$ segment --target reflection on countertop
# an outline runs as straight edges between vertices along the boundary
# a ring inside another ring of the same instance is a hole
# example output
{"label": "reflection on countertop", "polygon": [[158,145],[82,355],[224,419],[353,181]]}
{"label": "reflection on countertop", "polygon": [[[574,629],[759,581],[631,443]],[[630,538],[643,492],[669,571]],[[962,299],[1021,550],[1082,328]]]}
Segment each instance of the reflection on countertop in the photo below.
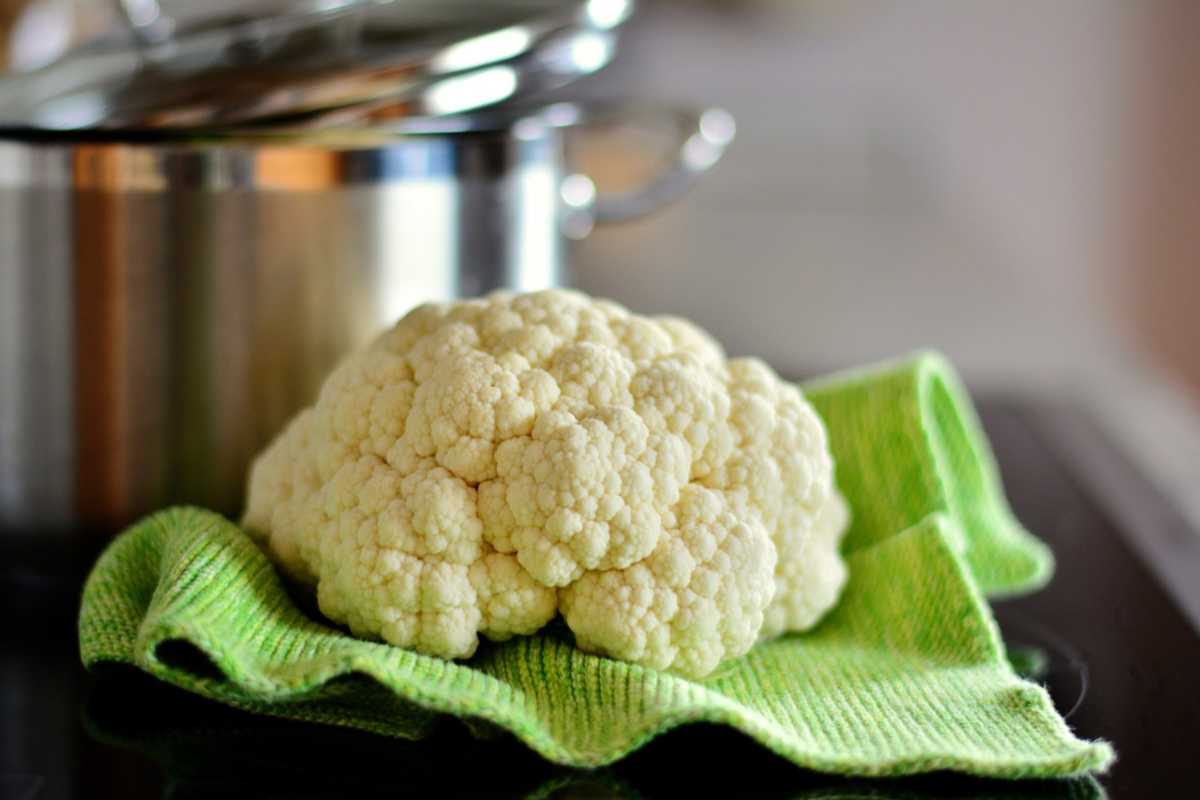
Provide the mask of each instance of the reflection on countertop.
{"label": "reflection on countertop", "polygon": [[251,716],[188,694],[123,667],[90,683],[83,709],[83,724],[95,748],[125,750],[125,756],[155,763],[161,772],[165,794],[175,798],[263,794],[306,797],[381,796],[414,791],[438,795],[537,798],[641,798],[710,796],[720,788],[728,794],[802,798],[1099,798],[1102,791],[1093,780],[1013,782],[981,780],[949,775],[890,781],[840,779],[801,771],[730,730],[713,726],[688,727],[663,737],[616,765],[596,770],[573,770],[545,762],[507,735],[448,719],[426,740],[410,742],[360,732]]}

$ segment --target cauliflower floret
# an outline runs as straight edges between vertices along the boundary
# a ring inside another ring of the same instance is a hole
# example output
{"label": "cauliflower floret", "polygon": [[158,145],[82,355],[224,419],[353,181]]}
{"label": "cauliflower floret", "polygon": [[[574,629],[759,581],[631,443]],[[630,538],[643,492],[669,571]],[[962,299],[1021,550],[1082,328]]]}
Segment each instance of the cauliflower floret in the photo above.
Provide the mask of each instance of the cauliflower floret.
{"label": "cauliflower floret", "polygon": [[537,579],[548,586],[565,586],[588,570],[622,568],[647,556],[655,547],[687,474],[688,454],[682,442],[675,437],[652,436],[645,422],[629,408],[604,407],[594,416],[579,420],[563,410],[542,416],[530,437],[516,437],[497,448],[498,479],[480,486],[480,511],[488,541],[501,552],[516,552],[520,563]]}
{"label": "cauliflower floret", "polygon": [[775,593],[772,578],[777,554],[758,515],[741,497],[691,484],[685,486],[676,509],[677,520],[648,558],[624,570],[589,572],[560,592],[561,607],[568,626],[575,632],[578,647],[693,677],[704,677],[726,659],[744,655],[756,641],[764,611]]}
{"label": "cauliflower floret", "polygon": [[470,579],[477,596],[482,616],[479,628],[484,635],[495,641],[504,641],[515,635],[528,635],[536,632],[557,613],[557,593],[536,581],[511,555],[491,552],[471,566]]}
{"label": "cauliflower floret", "polygon": [[727,360],[716,341],[683,319],[637,317],[616,304],[568,291],[550,291],[421,306],[331,373],[314,406],[301,412],[252,467],[244,525],[290,577],[314,588],[322,613],[359,634],[448,658],[473,654],[480,635],[496,640],[536,632],[561,610],[582,647],[696,677],[747,651],[761,635],[808,627],[832,604],[846,575],[836,547],[846,512],[832,485],[832,466],[822,423],[798,391],[757,360]]}
{"label": "cauliflower floret", "polygon": [[838,549],[846,529],[849,518],[848,506],[840,493],[834,492],[826,502],[818,516],[811,536],[801,542],[792,537],[776,540],[777,559],[774,597],[765,614],[760,635],[761,639],[773,638],[786,632],[801,632],[809,630],[834,606],[849,575]]}

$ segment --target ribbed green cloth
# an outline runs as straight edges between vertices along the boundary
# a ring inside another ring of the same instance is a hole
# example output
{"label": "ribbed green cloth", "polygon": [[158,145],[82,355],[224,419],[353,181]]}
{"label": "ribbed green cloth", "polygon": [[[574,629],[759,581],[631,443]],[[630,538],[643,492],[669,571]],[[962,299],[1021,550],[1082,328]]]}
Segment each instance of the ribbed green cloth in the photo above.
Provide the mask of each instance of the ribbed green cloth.
{"label": "ribbed green cloth", "polygon": [[856,516],[845,547],[851,577],[837,608],[815,631],[762,644],[702,682],[576,651],[563,627],[498,645],[485,643],[470,661],[459,664],[356,638],[309,618],[294,605],[270,562],[238,527],[215,514],[190,507],[165,510],[135,525],[108,546],[85,585],[80,620],[81,653],[86,666],[115,661],[135,665],[168,682],[252,712],[345,726],[410,738],[426,734],[438,712],[489,722],[510,731],[551,761],[574,766],[594,766],[613,762],[665,730],[701,720],[733,726],[796,764],[821,771],[861,775],[897,775],[945,769],[996,777],[1055,777],[1105,769],[1114,755],[1108,745],[1074,738],[1042,688],[1015,677],[982,592],[1009,593],[1036,588],[1048,579],[1052,563],[1047,549],[1019,527],[1006,507],[991,455],[967,398],[949,366],[936,355],[923,356],[825,380],[805,388],[829,428],[841,486]]}

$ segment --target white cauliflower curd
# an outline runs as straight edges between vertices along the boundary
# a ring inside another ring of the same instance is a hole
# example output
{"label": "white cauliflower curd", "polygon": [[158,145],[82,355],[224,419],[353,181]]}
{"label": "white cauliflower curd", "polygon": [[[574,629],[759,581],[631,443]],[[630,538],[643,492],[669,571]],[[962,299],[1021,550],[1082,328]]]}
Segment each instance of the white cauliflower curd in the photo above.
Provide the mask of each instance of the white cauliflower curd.
{"label": "white cauliflower curd", "polygon": [[252,466],[244,526],[291,577],[315,588],[321,613],[360,634],[449,659],[469,657],[481,634],[496,641],[537,631],[561,611],[580,648],[694,677],[705,676],[725,660],[742,656],[761,638],[811,627],[836,601],[847,574],[837,550],[848,513],[833,484],[833,467],[822,422],[798,390],[756,359],[729,359],[708,335],[680,318],[644,318],[610,302],[557,290],[418,307],[331,373],[314,405],[300,413]]}

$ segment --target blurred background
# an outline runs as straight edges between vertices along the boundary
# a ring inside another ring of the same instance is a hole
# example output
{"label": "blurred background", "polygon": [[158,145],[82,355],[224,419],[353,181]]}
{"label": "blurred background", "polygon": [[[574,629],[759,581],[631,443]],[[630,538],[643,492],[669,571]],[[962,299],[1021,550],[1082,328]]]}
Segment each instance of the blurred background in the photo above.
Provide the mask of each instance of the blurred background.
{"label": "blurred background", "polygon": [[980,392],[1044,394],[1091,407],[1145,469],[1200,521],[1200,313],[1200,161],[1193,152],[1200,135],[1200,5],[1188,0],[1067,0],[1051,3],[1014,3],[992,0],[715,1],[646,3],[622,43],[622,55],[603,75],[607,90],[718,103],[734,112],[740,137],[719,168],[689,199],[644,222],[597,230],[576,252],[577,280],[582,287],[644,309],[667,308],[702,321],[735,353],[759,353],[785,371],[801,374],[883,358],[916,347],[946,351]]}
{"label": "blurred background", "polygon": [[[1200,5],[1186,0],[1065,0],[1047,4],[938,0],[711,0],[707,2],[645,0],[623,32],[619,59],[570,89],[572,97],[631,97],[726,107],[738,121],[739,139],[714,174],[684,201],[637,222],[599,228],[570,253],[573,283],[639,309],[679,312],[710,328],[734,354],[758,354],[798,377],[930,346],[947,352],[977,390],[995,393],[1038,393],[1087,406],[1100,416],[1136,462],[1200,522],[1200,323],[1200,161],[1192,150],[1200,137]],[[51,61],[96,32],[121,26],[120,3],[85,0],[0,0],[0,36],[5,64],[26,70]],[[636,182],[655,167],[637,155],[654,149],[609,143],[578,148],[601,190]],[[238,4],[223,1],[205,4],[172,3],[169,10],[185,23],[192,7],[211,14]]]}

